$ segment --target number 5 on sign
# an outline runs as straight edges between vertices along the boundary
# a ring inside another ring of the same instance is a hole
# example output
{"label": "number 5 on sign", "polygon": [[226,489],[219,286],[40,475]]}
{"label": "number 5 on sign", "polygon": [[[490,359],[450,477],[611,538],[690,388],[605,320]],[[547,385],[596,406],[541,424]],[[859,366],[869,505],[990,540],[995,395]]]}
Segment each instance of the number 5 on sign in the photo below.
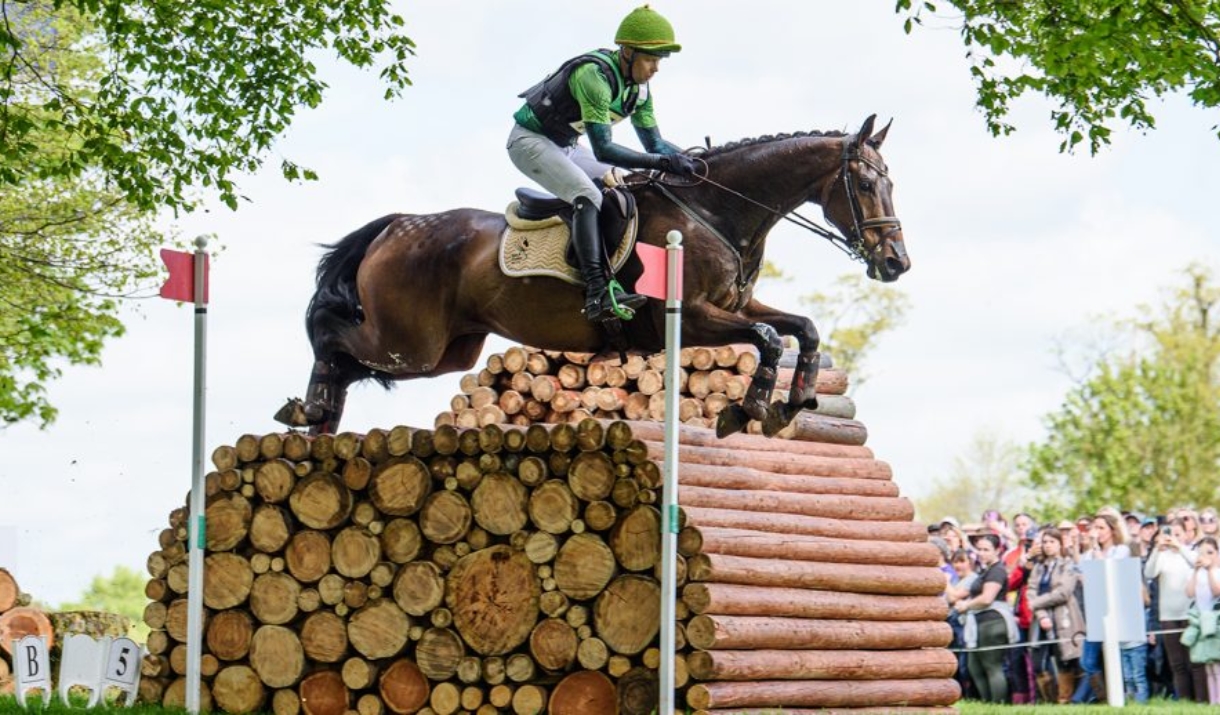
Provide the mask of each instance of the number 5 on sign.
{"label": "number 5 on sign", "polygon": [[103,690],[109,687],[114,687],[128,694],[125,703],[129,705],[134,703],[139,685],[140,673],[141,649],[134,641],[125,637],[113,640],[110,645],[105,668],[103,672],[101,685]]}

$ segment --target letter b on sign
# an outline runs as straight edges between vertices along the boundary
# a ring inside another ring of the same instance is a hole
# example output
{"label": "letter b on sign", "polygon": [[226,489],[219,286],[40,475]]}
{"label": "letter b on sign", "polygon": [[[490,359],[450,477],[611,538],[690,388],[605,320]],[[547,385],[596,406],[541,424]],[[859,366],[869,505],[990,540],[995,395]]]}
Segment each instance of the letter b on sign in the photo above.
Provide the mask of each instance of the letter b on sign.
{"label": "letter b on sign", "polygon": [[28,691],[41,690],[46,700],[50,699],[51,690],[49,675],[49,665],[46,641],[40,636],[26,636],[18,641],[13,651],[16,674],[16,696],[22,707],[26,706],[25,696]]}

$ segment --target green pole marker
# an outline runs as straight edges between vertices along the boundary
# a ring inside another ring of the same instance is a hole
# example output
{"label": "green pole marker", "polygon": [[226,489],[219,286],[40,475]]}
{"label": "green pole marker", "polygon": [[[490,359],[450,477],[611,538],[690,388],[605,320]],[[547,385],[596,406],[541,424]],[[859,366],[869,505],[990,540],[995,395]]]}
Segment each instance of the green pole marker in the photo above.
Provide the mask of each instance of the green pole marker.
{"label": "green pole marker", "polygon": [[206,537],[206,518],[204,515],[200,515],[197,519],[196,548],[202,551],[205,549]]}
{"label": "green pole marker", "polygon": [[669,505],[669,529],[670,533],[677,534],[679,533],[679,507],[676,503]]}

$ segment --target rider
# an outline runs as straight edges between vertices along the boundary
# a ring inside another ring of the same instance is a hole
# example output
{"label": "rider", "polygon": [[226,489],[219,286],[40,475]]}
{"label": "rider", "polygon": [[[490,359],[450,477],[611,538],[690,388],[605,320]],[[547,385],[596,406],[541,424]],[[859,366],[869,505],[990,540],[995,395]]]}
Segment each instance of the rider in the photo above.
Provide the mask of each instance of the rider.
{"label": "rider", "polygon": [[[514,115],[515,123],[507,142],[508,155],[516,167],[540,185],[573,206],[572,241],[586,288],[585,317],[592,322],[627,316],[646,301],[645,296],[618,292],[612,298],[606,261],[597,220],[603,197],[593,179],[603,177],[612,167],[662,170],[685,176],[695,173],[696,161],[662,138],[656,123],[648,81],[658,72],[661,59],[681,50],[669,21],[646,5],[633,10],[619,25],[615,39],[619,50],[595,50],[567,61],[544,80],[520,95],[527,101]],[[634,151],[611,141],[611,125],[629,116],[646,154]],[[581,133],[588,134],[592,151],[578,144]],[[629,311],[614,311],[615,302]]]}

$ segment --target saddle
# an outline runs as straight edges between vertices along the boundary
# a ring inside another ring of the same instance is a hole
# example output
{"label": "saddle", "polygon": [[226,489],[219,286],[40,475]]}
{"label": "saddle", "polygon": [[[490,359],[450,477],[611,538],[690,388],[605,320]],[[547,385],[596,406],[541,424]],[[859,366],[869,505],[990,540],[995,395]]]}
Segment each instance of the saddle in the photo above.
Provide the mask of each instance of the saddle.
{"label": "saddle", "polygon": [[[546,276],[557,278],[578,286],[583,285],[574,251],[570,245],[572,207],[566,202],[549,194],[529,188],[517,188],[515,198],[505,211],[507,226],[501,236],[499,251],[499,265],[504,274],[511,277]],[[638,223],[634,196],[627,190],[616,187],[603,188],[603,199],[598,218],[601,237],[608,257],[608,265],[612,273],[619,271],[632,256]]]}

